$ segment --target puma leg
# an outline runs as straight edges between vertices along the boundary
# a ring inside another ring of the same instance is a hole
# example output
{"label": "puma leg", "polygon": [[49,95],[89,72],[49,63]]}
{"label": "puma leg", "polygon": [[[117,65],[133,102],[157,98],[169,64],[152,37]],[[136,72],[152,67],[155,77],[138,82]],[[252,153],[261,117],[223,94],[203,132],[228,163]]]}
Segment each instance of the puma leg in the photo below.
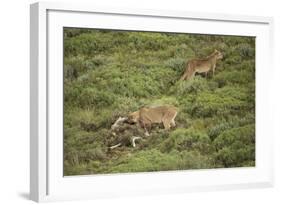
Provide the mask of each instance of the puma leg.
{"label": "puma leg", "polygon": [[172,119],[171,124],[172,127],[175,127],[176,125],[175,121],[173,120],[175,119]]}
{"label": "puma leg", "polygon": [[165,130],[169,130],[170,128],[170,122],[166,121],[163,122],[164,128]]}
{"label": "puma leg", "polygon": [[212,75],[214,76],[216,65],[213,65],[212,70]]}
{"label": "puma leg", "polygon": [[188,75],[188,74],[189,73],[185,72],[180,79],[181,80],[186,80],[186,79]]}

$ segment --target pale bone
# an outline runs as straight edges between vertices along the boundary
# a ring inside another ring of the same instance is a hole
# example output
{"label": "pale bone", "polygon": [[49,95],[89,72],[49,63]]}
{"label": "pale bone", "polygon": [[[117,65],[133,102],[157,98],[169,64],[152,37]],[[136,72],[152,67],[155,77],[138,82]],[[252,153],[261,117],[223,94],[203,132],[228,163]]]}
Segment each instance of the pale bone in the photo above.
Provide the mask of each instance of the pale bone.
{"label": "pale bone", "polygon": [[133,136],[132,139],[132,146],[135,147],[136,146],[135,141],[135,140],[142,139],[141,137]]}
{"label": "pale bone", "polygon": [[110,149],[113,149],[118,147],[122,145],[122,143],[119,143],[115,145],[110,147]]}
{"label": "pale bone", "polygon": [[120,122],[125,122],[123,121],[127,120],[127,117],[119,117],[111,127],[112,130],[116,129],[119,125]]}

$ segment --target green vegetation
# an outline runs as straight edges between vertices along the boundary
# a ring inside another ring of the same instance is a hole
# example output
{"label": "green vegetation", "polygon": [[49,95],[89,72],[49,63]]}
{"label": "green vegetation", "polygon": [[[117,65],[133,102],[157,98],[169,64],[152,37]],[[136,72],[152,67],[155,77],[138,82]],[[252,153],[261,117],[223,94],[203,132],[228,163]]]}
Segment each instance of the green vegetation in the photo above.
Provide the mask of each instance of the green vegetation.
{"label": "green vegetation", "polygon": [[[64,33],[64,175],[72,175],[173,170],[177,170],[255,166],[255,38],[249,37],[161,33],[115,31],[65,28]],[[179,112],[176,118],[177,127],[166,132],[161,125],[153,126],[150,136],[136,142],[137,146],[133,148],[129,137],[136,136],[144,136],[144,130],[134,127],[129,127],[114,136],[109,128],[119,116],[125,116],[143,106],[160,105],[166,104],[178,107]],[[224,59],[218,62],[214,77],[210,72],[208,76],[196,75],[194,79],[189,81],[178,81],[185,68],[186,63],[189,59],[208,56],[215,49],[219,50],[224,54]],[[122,146],[111,150],[109,147],[122,141]]]}

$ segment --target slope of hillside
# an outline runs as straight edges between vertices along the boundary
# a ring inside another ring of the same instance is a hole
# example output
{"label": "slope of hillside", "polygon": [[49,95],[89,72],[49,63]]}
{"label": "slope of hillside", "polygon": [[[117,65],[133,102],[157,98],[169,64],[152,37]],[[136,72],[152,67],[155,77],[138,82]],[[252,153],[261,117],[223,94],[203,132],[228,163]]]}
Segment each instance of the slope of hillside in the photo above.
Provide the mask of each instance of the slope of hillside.
{"label": "slope of hillside", "polygon": [[[204,35],[114,31],[67,28],[64,31],[64,175],[71,175],[149,171],[198,169],[255,166],[255,39],[251,37],[221,36]],[[137,145],[134,149],[130,143],[130,137],[134,134],[143,135],[142,131],[136,128],[127,130],[121,134],[114,136],[110,130],[111,125],[119,116],[123,116],[144,106],[161,105],[174,105],[180,110],[176,119],[177,127],[169,131],[164,131],[161,126],[154,126],[149,137],[137,141]],[[218,62],[214,77],[210,73],[207,77],[197,74],[194,79],[189,81],[178,81],[185,68],[186,63],[189,59],[203,57],[212,53],[214,49],[220,50],[224,55],[224,59]],[[111,150],[107,148],[122,140],[123,146]]]}

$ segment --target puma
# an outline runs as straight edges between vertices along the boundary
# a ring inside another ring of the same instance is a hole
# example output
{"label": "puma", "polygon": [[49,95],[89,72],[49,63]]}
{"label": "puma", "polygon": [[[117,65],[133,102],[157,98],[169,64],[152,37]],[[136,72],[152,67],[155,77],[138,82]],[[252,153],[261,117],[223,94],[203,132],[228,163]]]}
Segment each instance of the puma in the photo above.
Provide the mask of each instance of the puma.
{"label": "puma", "polygon": [[166,105],[166,106],[146,107],[144,107],[137,111],[130,113],[128,116],[127,122],[132,123],[136,123],[140,125],[144,130],[145,128],[145,136],[149,136],[148,130],[152,129],[151,128],[151,125],[155,123],[158,124],[163,124],[166,131],[167,130],[171,128],[169,127],[173,127],[176,126],[175,119],[177,115],[177,108],[173,106]]}
{"label": "puma", "polygon": [[211,69],[214,76],[217,60],[219,60],[223,58],[222,52],[215,50],[212,54],[207,57],[203,59],[193,59],[189,61],[188,62],[184,73],[181,77],[180,80],[185,80],[192,79],[196,73],[205,73],[206,76]]}

